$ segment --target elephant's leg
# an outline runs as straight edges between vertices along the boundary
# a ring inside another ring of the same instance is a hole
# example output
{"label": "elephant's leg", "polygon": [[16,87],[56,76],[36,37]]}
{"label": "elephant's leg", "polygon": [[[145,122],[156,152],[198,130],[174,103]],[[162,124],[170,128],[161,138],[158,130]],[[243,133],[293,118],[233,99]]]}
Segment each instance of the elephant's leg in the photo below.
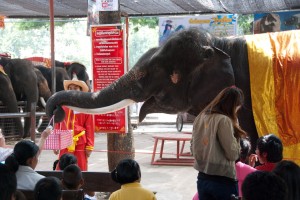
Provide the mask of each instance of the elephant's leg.
{"label": "elephant's leg", "polygon": [[[13,88],[10,81],[9,77],[0,73],[0,99],[6,107],[8,112],[11,113],[19,113],[19,112],[17,104],[16,96],[14,92]],[[21,118],[13,118],[13,121],[17,130],[19,135],[22,137],[24,134],[24,132],[23,127],[21,122]],[[6,121],[8,120],[3,120]],[[4,133],[6,132],[5,130]]]}

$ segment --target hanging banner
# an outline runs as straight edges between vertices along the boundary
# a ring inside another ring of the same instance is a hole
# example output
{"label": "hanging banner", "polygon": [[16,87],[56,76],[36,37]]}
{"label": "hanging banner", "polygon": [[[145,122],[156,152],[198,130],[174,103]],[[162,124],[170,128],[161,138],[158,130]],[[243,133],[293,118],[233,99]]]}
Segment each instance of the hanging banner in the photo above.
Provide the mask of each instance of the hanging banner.
{"label": "hanging banner", "polygon": [[253,31],[254,34],[270,32],[276,32],[283,31],[300,29],[300,11],[287,11],[285,12],[264,13],[262,13],[254,14]]}
{"label": "hanging banner", "polygon": [[96,11],[118,11],[119,3],[119,1],[117,0],[96,0]]}
{"label": "hanging banner", "polygon": [[159,45],[163,44],[171,34],[175,32],[183,29],[187,29],[191,27],[195,27],[200,29],[204,29],[208,31],[213,35],[223,37],[236,35],[237,31],[237,15],[233,14],[214,14],[210,15],[191,16],[177,17],[159,17]]}
{"label": "hanging banner", "polygon": [[[125,73],[127,68],[125,64],[125,47],[124,42],[125,40],[123,27],[120,23],[116,25],[99,25],[91,26],[92,57],[93,81],[93,91],[98,91],[104,88],[116,80],[120,77]],[[127,133],[127,108],[125,108],[111,113],[95,115],[95,132],[114,133]]]}

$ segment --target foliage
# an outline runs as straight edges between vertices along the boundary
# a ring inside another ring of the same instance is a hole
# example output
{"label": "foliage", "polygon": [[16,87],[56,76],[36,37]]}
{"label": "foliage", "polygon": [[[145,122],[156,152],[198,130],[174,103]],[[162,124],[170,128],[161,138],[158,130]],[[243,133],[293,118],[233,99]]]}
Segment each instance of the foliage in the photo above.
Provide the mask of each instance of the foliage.
{"label": "foliage", "polygon": [[[5,29],[0,29],[0,52],[9,52],[12,56],[12,58],[23,58],[37,56],[48,58],[50,58],[50,33],[48,28],[42,28],[37,24],[40,24],[39,22],[35,22],[35,20],[27,20],[29,24],[36,24],[27,26],[26,23],[23,23],[24,27],[30,27],[28,26],[36,27],[40,28],[26,29],[18,29],[19,20],[14,20],[10,19],[9,21],[5,23]],[[60,26],[56,26],[57,23],[55,21],[55,59],[62,61],[75,61],[80,62],[86,66],[89,70],[88,71],[91,75],[90,62],[91,54],[90,38],[86,36],[86,29],[87,20],[77,20],[69,19],[64,22],[64,25]]]}
{"label": "foliage", "polygon": [[239,29],[238,34],[240,35],[244,35],[253,34],[252,25],[252,23],[254,19],[254,15],[253,14],[250,14],[246,15],[239,15],[238,18],[238,31]]}
{"label": "foliage", "polygon": [[134,27],[132,27],[134,32],[138,32],[141,27],[145,27],[146,26],[151,29],[153,29],[157,28],[158,24],[158,18],[156,17],[134,17],[129,19],[129,23]]}
{"label": "foliage", "polygon": [[[31,20],[25,19],[19,19],[15,21],[16,25],[16,28],[19,30],[25,30],[40,29],[44,29],[44,28],[48,29],[50,27],[50,23],[49,19],[29,19]],[[55,22],[55,26],[62,26],[69,22],[70,21],[56,19]]]}

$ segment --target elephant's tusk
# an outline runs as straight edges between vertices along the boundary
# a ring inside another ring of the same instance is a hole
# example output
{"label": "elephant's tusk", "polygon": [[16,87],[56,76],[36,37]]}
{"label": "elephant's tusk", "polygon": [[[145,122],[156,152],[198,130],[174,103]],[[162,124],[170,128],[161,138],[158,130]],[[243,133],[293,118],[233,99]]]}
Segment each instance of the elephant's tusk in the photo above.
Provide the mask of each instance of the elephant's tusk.
{"label": "elephant's tusk", "polygon": [[40,97],[40,101],[43,107],[46,108],[46,103],[43,97]]}
{"label": "elephant's tusk", "polygon": [[115,104],[108,106],[100,108],[92,108],[94,109],[86,108],[82,108],[70,106],[66,106],[69,108],[75,111],[82,112],[80,113],[95,114],[104,114],[116,111],[128,106],[136,102],[130,99],[125,99]]}

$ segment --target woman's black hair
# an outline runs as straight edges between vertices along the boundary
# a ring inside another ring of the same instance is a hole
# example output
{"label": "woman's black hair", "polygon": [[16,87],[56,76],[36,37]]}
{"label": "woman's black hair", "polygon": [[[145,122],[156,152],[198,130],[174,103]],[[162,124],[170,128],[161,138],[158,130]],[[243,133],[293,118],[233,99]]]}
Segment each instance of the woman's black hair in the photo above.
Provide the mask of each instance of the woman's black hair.
{"label": "woman's black hair", "polygon": [[63,154],[60,158],[59,161],[58,165],[59,164],[60,171],[61,170],[63,170],[68,166],[72,164],[77,164],[78,161],[77,160],[76,156],[72,154],[66,153],[67,154]]}
{"label": "woman's black hair", "polygon": [[267,153],[267,157],[266,158],[268,162],[275,163],[281,161],[283,158],[283,146],[281,140],[276,136],[272,134],[268,134],[268,135],[260,137],[257,142],[257,149],[258,149],[260,154]]}
{"label": "woman's black hair", "polygon": [[34,142],[27,140],[23,140],[19,142],[15,145],[15,146],[12,154],[6,158],[5,163],[9,168],[11,171],[16,172],[18,169],[20,164],[21,165],[27,166],[27,160],[30,158],[32,158],[38,154],[39,148]]}
{"label": "woman's black hair", "polygon": [[15,195],[17,187],[17,183],[16,176],[5,164],[1,164],[0,162],[0,199],[5,199],[3,200],[10,199],[11,199],[12,196]]}
{"label": "woman's black hair", "polygon": [[129,159],[125,159],[121,161],[120,161],[117,166],[116,169],[111,172],[111,176],[114,181],[118,183],[123,184],[135,182],[135,181],[140,180],[141,176],[140,166],[139,165],[135,160]]}

